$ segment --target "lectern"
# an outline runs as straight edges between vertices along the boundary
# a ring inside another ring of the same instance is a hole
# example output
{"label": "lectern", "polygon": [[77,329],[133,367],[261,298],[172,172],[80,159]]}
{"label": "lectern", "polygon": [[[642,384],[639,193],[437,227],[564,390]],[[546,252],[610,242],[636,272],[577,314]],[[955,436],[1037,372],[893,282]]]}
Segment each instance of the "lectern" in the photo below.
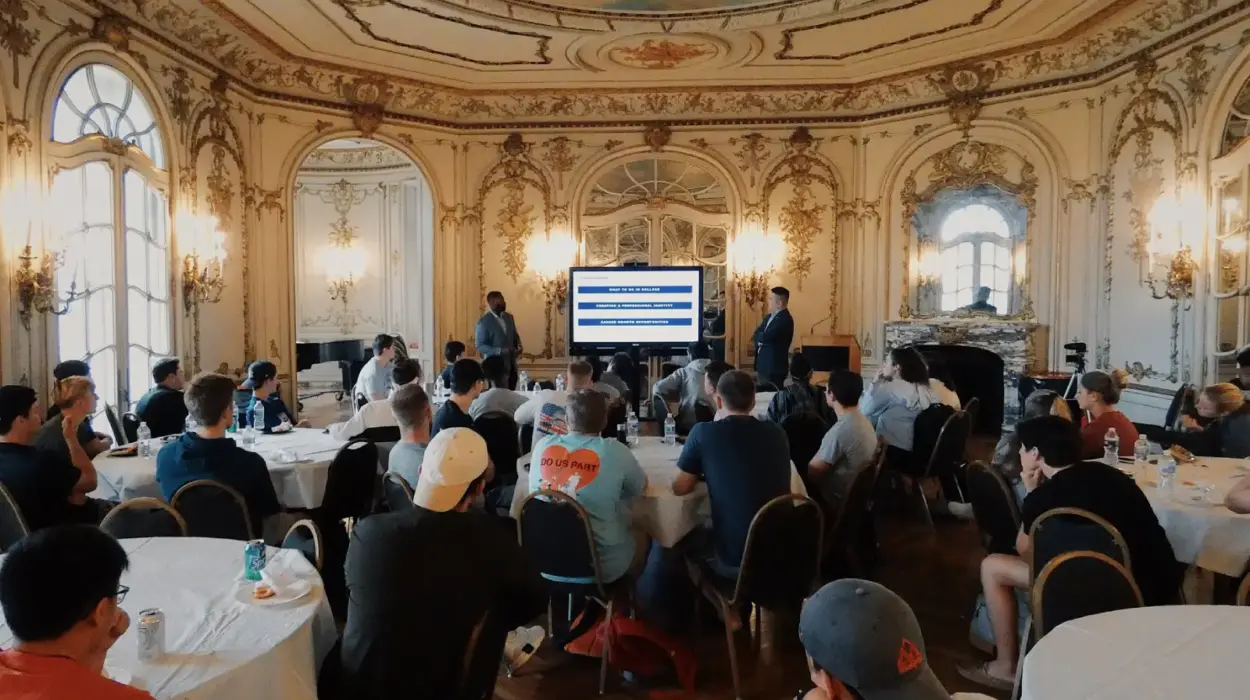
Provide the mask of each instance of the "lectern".
{"label": "lectern", "polygon": [[856,373],[861,373],[861,348],[856,336],[848,335],[831,335],[805,336],[801,338],[800,352],[811,363],[813,370],[813,382],[822,383],[826,381],[830,372],[839,369],[847,369]]}

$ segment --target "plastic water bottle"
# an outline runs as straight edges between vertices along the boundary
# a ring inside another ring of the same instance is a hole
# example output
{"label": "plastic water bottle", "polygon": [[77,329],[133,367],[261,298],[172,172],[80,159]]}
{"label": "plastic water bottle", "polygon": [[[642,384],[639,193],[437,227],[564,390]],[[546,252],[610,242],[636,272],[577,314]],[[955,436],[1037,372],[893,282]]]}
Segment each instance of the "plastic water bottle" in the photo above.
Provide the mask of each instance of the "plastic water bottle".
{"label": "plastic water bottle", "polygon": [[189,413],[184,422],[184,431],[189,433],[195,431],[198,425],[194,418],[190,414]]}
{"label": "plastic water bottle", "polygon": [[1169,455],[1165,454],[1159,458],[1158,467],[1158,489],[1160,493],[1167,495],[1171,495],[1174,485],[1177,466],[1174,458]]}
{"label": "plastic water bottle", "polygon": [[1140,435],[1134,445],[1134,458],[1135,462],[1145,462],[1149,459],[1150,449],[1149,441],[1145,435]]}
{"label": "plastic water bottle", "polygon": [[1114,428],[1108,428],[1104,437],[1104,462],[1111,466],[1117,466],[1119,459],[1119,448],[1120,442],[1119,437]]}
{"label": "plastic water bottle", "polygon": [[627,441],[630,446],[636,446],[639,441],[639,419],[633,410],[632,405],[628,408],[627,423]]}
{"label": "plastic water bottle", "polygon": [[521,392],[529,394],[529,381],[530,383],[528,372],[523,370],[519,374],[519,388]]}
{"label": "plastic water bottle", "polygon": [[671,414],[666,417],[664,424],[664,444],[671,445],[676,445],[676,422]]}
{"label": "plastic water bottle", "polygon": [[566,385],[564,375],[557,375],[555,379],[555,383],[556,391],[561,392],[565,390]]}
{"label": "plastic water bottle", "polygon": [[145,422],[141,422],[138,427],[137,431],[138,451],[138,456],[142,458],[146,458],[150,457],[152,452],[151,443],[152,435],[149,427]]}
{"label": "plastic water bottle", "polygon": [[233,433],[239,432],[242,428],[241,421],[241,415],[237,402],[233,406],[233,416],[231,424],[228,428],[228,432]]}

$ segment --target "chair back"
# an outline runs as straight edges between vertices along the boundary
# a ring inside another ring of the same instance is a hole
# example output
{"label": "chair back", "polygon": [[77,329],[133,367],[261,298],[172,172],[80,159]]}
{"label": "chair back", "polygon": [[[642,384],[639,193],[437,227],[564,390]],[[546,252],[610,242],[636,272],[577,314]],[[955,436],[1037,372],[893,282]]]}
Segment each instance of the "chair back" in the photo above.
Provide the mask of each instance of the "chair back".
{"label": "chair back", "polygon": [[320,572],[323,568],[324,554],[322,539],[320,530],[311,519],[302,519],[293,524],[288,530],[281,543],[281,548],[300,551],[308,561]]}
{"label": "chair back", "polygon": [[5,486],[0,482],[0,553],[6,552],[10,547],[30,533],[29,529],[17,503]]}
{"label": "chair back", "polygon": [[325,494],[320,510],[321,522],[336,522],[343,519],[364,517],[370,513],[373,504],[375,483],[378,471],[378,447],[367,440],[357,438],[350,441],[338,451],[328,469]]}
{"label": "chair back", "polygon": [[939,433],[931,453],[925,475],[929,477],[955,473],[964,462],[964,457],[971,427],[967,413],[963,411],[956,411],[948,418]]}
{"label": "chair back", "polygon": [[820,448],[821,443],[829,427],[828,423],[818,415],[809,411],[786,415],[780,425],[787,435],[791,457],[798,473],[806,480],[808,467]]}
{"label": "chair back", "polygon": [[1090,551],[1102,554],[1131,570],[1131,562],[1127,545],[1121,533],[1105,519],[1089,511],[1076,508],[1056,508],[1045,512],[1035,520],[1030,530],[1031,548],[1031,573],[1035,580],[1040,571],[1051,561],[1068,552],[1081,551]]}
{"label": "chair back", "polygon": [[127,437],[126,433],[115,409],[112,405],[105,403],[104,412],[116,445],[124,445],[132,442]]}
{"label": "chair back", "polygon": [[716,409],[710,405],[701,401],[696,401],[693,408],[696,423],[705,422],[710,422],[715,419]]}
{"label": "chair back", "polygon": [[545,489],[530,494],[521,505],[518,520],[518,539],[523,550],[543,574],[564,578],[595,580],[601,596],[606,596],[600,574],[600,568],[588,514],[574,498],[561,492]]}
{"label": "chair back", "polygon": [[772,382],[757,375],[756,391],[761,393],[774,392],[779,391],[777,385]]}
{"label": "chair back", "polygon": [[627,405],[624,401],[610,405],[608,412],[607,423],[601,434],[602,437],[609,438],[617,438],[619,435],[619,426],[627,422]]}
{"label": "chair back", "polygon": [[513,417],[503,412],[493,411],[481,415],[473,421],[472,429],[482,437],[486,443],[490,458],[495,468],[495,476],[491,486],[508,485],[515,484],[517,480],[517,462],[521,455],[517,424]]}
{"label": "chair back", "polygon": [[124,501],[112,509],[99,524],[100,529],[112,535],[117,539],[151,537],[181,537],[187,535],[187,524],[181,515],[174,508],[157,498],[141,497]]}
{"label": "chair back", "polygon": [[827,504],[825,515],[829,533],[826,543],[826,551],[849,551],[859,546],[864,525],[870,517],[877,479],[884,465],[886,454],[886,444],[883,438],[878,437],[877,447],[871,464],[857,474],[846,493],[843,502],[836,512],[831,512]]}
{"label": "chair back", "polygon": [[913,447],[910,458],[915,461],[916,471],[922,471],[928,476],[927,469],[936,449],[942,432],[956,411],[946,404],[934,403],[924,409],[916,416],[913,429]]}
{"label": "chair back", "polygon": [[226,484],[213,480],[195,480],[179,488],[171,501],[171,505],[184,519],[187,536],[243,540],[254,540],[250,516],[245,500],[239,492]]}
{"label": "chair back", "polygon": [[1178,387],[1166,412],[1164,426],[1168,430],[1177,430],[1181,427],[1178,424],[1181,416],[1193,411],[1196,394],[1194,387],[1190,384],[1184,383]]}
{"label": "chair back", "polygon": [[131,412],[126,412],[121,415],[121,424],[126,440],[127,444],[138,441],[138,429],[141,421],[135,413]]}
{"label": "chair back", "polygon": [[747,600],[767,608],[787,603],[797,604],[814,591],[819,574],[824,532],[824,516],[816,502],[804,495],[786,494],[769,501],[756,513],[749,528],[741,566],[731,605]]}
{"label": "chair back", "polygon": [[383,497],[390,512],[403,512],[414,507],[414,494],[412,489],[406,481],[398,474],[394,472],[387,472],[383,479]]}
{"label": "chair back", "polygon": [[1021,523],[1021,517],[1012,488],[1000,473],[979,461],[974,461],[969,464],[966,472],[967,492],[981,534],[982,542],[989,554],[1015,554],[1016,539]]}
{"label": "chair back", "polygon": [[979,417],[980,401],[979,397],[973,397],[963,406],[962,410],[967,414],[970,432],[975,431],[977,426],[977,421]]}
{"label": "chair back", "polygon": [[357,435],[356,439],[374,443],[384,443],[388,442],[393,443],[400,441],[401,437],[398,426],[377,426],[375,427],[367,428]]}
{"label": "chair back", "polygon": [[1063,554],[1049,562],[1041,571],[1032,587],[1031,598],[1034,629],[1038,640],[1064,622],[1105,612],[1144,606],[1142,595],[1129,570],[1122,564],[1100,552],[1086,551],[1071,551]]}

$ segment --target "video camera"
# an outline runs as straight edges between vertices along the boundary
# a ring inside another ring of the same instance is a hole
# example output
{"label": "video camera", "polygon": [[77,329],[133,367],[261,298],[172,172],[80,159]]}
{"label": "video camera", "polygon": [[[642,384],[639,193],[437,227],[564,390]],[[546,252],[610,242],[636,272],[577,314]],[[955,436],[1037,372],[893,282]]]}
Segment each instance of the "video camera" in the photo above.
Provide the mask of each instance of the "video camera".
{"label": "video camera", "polygon": [[1066,362],[1076,367],[1076,374],[1084,373],[1086,366],[1086,356],[1088,352],[1088,347],[1085,342],[1075,341],[1063,345],[1064,349],[1071,352],[1065,356]]}

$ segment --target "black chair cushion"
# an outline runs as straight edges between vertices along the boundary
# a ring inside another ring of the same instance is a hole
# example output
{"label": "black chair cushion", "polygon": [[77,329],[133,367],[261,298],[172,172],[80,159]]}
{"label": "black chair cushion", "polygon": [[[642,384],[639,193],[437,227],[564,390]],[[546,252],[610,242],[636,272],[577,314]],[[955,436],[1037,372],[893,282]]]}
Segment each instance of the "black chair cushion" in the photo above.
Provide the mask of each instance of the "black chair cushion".
{"label": "black chair cushion", "polygon": [[499,412],[491,412],[479,416],[473,423],[473,430],[482,436],[487,445],[488,453],[495,467],[495,477],[490,487],[505,486],[515,484],[517,480],[517,462],[521,455],[517,425],[512,416]]}
{"label": "black chair cushion", "polygon": [[969,465],[966,476],[968,494],[982,539],[989,553],[1015,554],[1015,542],[1020,526],[1020,516],[1012,489],[1001,475],[978,461]]}
{"label": "black chair cushion", "polygon": [[342,447],[334,458],[328,470],[324,501],[319,511],[326,520],[336,521],[348,518],[364,517],[370,513],[373,506],[378,469],[378,447],[367,440],[354,439]]}
{"label": "black chair cushion", "polygon": [[1126,571],[1100,558],[1082,553],[1054,562],[1038,579],[1034,592],[1036,632],[1040,639],[1056,627],[1068,621],[1101,613],[1142,606],[1140,595]]}
{"label": "black chair cushion", "polygon": [[184,487],[175,494],[172,505],[185,519],[188,536],[243,540],[253,539],[248,511],[245,504],[222,486],[211,483],[193,484]]}

